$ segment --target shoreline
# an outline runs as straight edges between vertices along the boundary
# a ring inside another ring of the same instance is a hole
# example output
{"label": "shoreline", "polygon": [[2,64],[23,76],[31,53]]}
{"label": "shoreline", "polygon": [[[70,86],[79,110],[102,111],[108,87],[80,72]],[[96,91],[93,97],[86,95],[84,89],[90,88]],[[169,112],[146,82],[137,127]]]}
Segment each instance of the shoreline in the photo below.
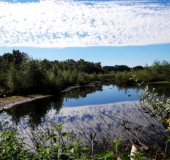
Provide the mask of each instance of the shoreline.
{"label": "shoreline", "polygon": [[98,85],[92,84],[88,84],[90,85],[77,86],[72,86],[68,87],[61,91],[61,93],[66,92],[73,89],[77,88],[90,87],[96,87]]}
{"label": "shoreline", "polygon": [[[36,96],[35,94],[35,97],[30,95],[31,96],[25,97],[17,96],[15,97],[16,98],[10,99],[11,97],[2,98],[2,100],[0,97],[0,111],[11,108],[19,104],[25,103],[40,99],[50,97],[54,95],[42,95]],[[74,85],[76,86],[70,86],[61,91],[60,93],[66,92],[76,88],[89,87],[95,87],[99,85],[101,83],[97,84],[91,83],[87,85],[80,86]],[[147,82],[143,83],[146,85],[147,84],[164,84],[165,82],[164,83],[160,82],[149,82],[145,83]],[[170,84],[170,82],[166,82],[166,84]]]}
{"label": "shoreline", "polygon": [[[36,97],[32,96],[24,97],[16,96],[16,98],[10,99],[10,97],[5,98],[4,97],[2,101],[0,98],[0,111],[2,111],[13,107],[17,105],[29,102],[40,99],[50,97],[54,95],[40,95],[38,96],[34,96]],[[91,85],[79,86],[72,86],[68,87],[60,92],[61,93],[66,92],[72,89],[84,87],[94,87],[97,85],[92,84]]]}
{"label": "shoreline", "polygon": [[53,95],[38,95],[40,96],[30,97],[32,96],[28,97],[21,97],[13,99],[6,99],[0,100],[0,111],[2,111],[13,107],[17,105],[29,102],[40,99],[50,97]]}

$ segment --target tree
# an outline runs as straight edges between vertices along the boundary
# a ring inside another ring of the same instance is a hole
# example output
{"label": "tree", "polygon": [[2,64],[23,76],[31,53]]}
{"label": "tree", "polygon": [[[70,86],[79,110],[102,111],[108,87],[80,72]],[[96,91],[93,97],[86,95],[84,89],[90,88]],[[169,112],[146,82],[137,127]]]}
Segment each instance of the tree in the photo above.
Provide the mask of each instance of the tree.
{"label": "tree", "polygon": [[132,68],[133,70],[138,71],[139,70],[143,70],[145,68],[142,66],[136,66]]}
{"label": "tree", "polygon": [[14,59],[14,64],[17,70],[18,69],[19,69],[22,62],[23,61],[28,59],[28,55],[26,53],[22,52],[21,52],[18,50],[13,50],[12,52]]}

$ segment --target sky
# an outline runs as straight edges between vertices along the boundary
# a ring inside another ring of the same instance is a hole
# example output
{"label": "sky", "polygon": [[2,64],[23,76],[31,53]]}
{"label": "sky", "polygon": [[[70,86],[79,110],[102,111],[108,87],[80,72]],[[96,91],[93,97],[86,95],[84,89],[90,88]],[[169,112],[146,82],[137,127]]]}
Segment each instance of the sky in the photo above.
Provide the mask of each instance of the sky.
{"label": "sky", "polygon": [[151,65],[156,60],[165,60],[170,61],[170,0],[92,0],[30,0],[0,0],[0,55],[9,52],[11,53],[13,49],[18,49],[22,52],[26,53],[30,56],[37,59],[60,60],[60,61],[70,59],[78,60],[81,58],[93,62],[101,62],[102,66],[109,65],[127,65],[131,67],[139,65]]}

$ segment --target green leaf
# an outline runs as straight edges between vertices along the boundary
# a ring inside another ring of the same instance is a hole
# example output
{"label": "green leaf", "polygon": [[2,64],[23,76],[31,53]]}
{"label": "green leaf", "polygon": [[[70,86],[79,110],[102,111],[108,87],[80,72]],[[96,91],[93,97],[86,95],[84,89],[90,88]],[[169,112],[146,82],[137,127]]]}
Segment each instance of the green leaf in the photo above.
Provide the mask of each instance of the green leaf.
{"label": "green leaf", "polygon": [[63,134],[62,132],[62,136],[70,137],[74,137],[74,135],[73,134],[64,132]]}
{"label": "green leaf", "polygon": [[75,150],[73,147],[70,151],[72,153],[74,153],[74,149]]}
{"label": "green leaf", "polygon": [[130,157],[126,154],[122,154],[121,156],[121,160],[130,160]]}
{"label": "green leaf", "polygon": [[170,138],[165,142],[168,143],[170,142]]}
{"label": "green leaf", "polygon": [[58,137],[57,136],[56,134],[52,134],[54,135],[50,135],[47,139],[47,141]]}
{"label": "green leaf", "polygon": [[58,157],[57,155],[58,159],[59,159],[62,153],[62,149],[60,147],[58,150]]}
{"label": "green leaf", "polygon": [[48,155],[49,154],[50,148],[49,147],[45,149],[45,151]]}
{"label": "green leaf", "polygon": [[57,143],[53,145],[54,151],[56,151],[57,152],[60,146],[60,143]]}
{"label": "green leaf", "polygon": [[73,142],[73,145],[75,146],[79,146],[83,143],[81,141],[77,140]]}
{"label": "green leaf", "polygon": [[87,151],[85,150],[90,150],[86,147],[82,147],[81,149]]}
{"label": "green leaf", "polygon": [[102,154],[102,158],[105,158],[106,159],[113,156],[115,154],[112,152],[106,152]]}

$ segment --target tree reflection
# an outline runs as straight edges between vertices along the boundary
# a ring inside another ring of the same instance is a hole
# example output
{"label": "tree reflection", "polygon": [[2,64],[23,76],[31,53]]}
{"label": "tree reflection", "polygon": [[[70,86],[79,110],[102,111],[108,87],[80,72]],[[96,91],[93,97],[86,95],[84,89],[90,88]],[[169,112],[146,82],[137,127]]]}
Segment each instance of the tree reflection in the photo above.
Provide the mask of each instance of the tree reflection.
{"label": "tree reflection", "polygon": [[68,92],[65,92],[64,96],[66,97],[64,98],[74,98],[78,99],[79,98],[83,98],[87,96],[87,94],[91,94],[96,92],[97,91],[101,91],[102,89],[102,85],[98,85],[100,86],[90,87],[85,87],[74,89]]}
{"label": "tree reflection", "polygon": [[[92,94],[98,91],[102,92],[102,86],[97,86],[95,87],[84,87],[73,89],[67,92],[61,93],[52,97],[37,100],[27,103],[18,105],[10,109],[6,110],[7,114],[12,117],[12,121],[17,125],[18,123],[22,123],[22,119],[23,120],[28,123],[27,125],[31,126],[33,129],[37,127],[38,127],[38,125],[42,124],[47,121],[46,118],[47,113],[53,109],[53,111],[56,111],[56,114],[59,113],[63,105],[64,99],[68,99],[68,100],[72,98],[77,99],[86,97],[88,94]],[[166,97],[170,97],[170,85],[164,85],[166,84],[162,85],[149,85],[149,89],[156,88],[154,92],[158,92],[160,95],[164,95]],[[125,94],[129,94],[129,90],[133,89],[138,91],[142,88],[135,86],[125,87],[117,86],[118,90],[119,91],[124,90]],[[89,114],[88,118],[92,118]],[[27,117],[28,121],[24,119]],[[145,86],[146,85],[141,86],[144,88]],[[74,119],[73,117],[72,121],[73,123]],[[81,117],[83,118],[87,118],[88,117]]]}
{"label": "tree reflection", "polygon": [[56,110],[57,113],[59,113],[61,108],[62,107],[64,98],[76,98],[76,99],[87,96],[87,94],[91,94],[97,91],[97,90],[101,90],[102,85],[97,87],[83,87],[78,89],[74,89],[70,91],[63,93],[59,93],[59,94],[52,97],[48,98],[41,99],[26,103],[18,105],[9,109],[6,111],[8,115],[10,115],[12,118],[13,124],[14,122],[17,126],[18,123],[22,123],[20,119],[28,117],[28,120],[27,125],[31,126],[33,129],[44,122],[46,118],[46,114],[52,109]]}
{"label": "tree reflection", "polygon": [[21,118],[24,118],[28,116],[29,120],[29,124],[33,126],[37,126],[38,125],[42,122],[42,118],[45,118],[45,116],[48,110],[50,110],[51,106],[51,102],[50,98],[44,98],[46,99],[37,100],[27,103],[21,104],[11,108],[12,109],[7,110],[7,114],[11,116],[12,117],[12,121],[17,124],[21,121]]}
{"label": "tree reflection", "polygon": [[155,92],[159,94],[161,97],[162,95],[165,96],[166,98],[170,97],[170,84],[153,84],[155,85],[150,84],[149,87],[150,91],[151,90],[154,88],[155,88]]}

